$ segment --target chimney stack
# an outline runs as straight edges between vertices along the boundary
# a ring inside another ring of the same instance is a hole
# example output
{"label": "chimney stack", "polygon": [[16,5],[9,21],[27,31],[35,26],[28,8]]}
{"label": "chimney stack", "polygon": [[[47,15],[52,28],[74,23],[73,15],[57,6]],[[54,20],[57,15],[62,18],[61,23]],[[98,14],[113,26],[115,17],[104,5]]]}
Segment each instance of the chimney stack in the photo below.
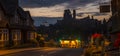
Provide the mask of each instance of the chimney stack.
{"label": "chimney stack", "polygon": [[76,19],[76,10],[74,8],[73,13],[73,19]]}
{"label": "chimney stack", "polygon": [[94,19],[94,16],[92,14],[91,19]]}

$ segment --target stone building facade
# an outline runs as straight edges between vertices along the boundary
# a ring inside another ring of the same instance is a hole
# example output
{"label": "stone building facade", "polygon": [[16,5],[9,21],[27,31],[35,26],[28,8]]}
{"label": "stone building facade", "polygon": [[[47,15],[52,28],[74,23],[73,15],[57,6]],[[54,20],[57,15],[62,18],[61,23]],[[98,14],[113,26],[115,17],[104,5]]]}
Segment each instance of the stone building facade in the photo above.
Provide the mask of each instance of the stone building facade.
{"label": "stone building facade", "polygon": [[117,38],[119,37],[120,29],[120,6],[119,8],[120,4],[120,0],[111,0],[111,7],[112,15],[110,19],[108,21],[108,27],[110,35],[111,38],[110,38],[113,43],[114,43]]}
{"label": "stone building facade", "polygon": [[33,19],[32,19],[30,14],[29,11],[25,11],[19,6],[18,1],[19,0],[0,0],[0,47],[10,46],[24,44],[22,43],[26,43],[31,39],[35,38],[35,28],[33,24],[34,23]]}

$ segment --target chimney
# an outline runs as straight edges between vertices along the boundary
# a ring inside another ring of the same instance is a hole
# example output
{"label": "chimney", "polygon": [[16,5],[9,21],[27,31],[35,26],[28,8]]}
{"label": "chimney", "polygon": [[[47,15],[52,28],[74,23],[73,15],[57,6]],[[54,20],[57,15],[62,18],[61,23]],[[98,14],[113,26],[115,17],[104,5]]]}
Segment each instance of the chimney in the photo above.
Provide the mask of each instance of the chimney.
{"label": "chimney", "polygon": [[94,16],[91,16],[91,19],[94,19]]}
{"label": "chimney", "polygon": [[73,13],[73,19],[76,19],[76,10],[74,8]]}

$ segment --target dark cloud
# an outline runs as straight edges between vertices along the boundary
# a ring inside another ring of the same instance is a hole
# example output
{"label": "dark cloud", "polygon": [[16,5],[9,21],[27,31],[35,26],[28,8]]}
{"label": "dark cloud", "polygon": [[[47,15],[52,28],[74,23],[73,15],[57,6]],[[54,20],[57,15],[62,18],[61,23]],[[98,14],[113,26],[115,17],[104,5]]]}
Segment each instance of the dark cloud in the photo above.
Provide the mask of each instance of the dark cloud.
{"label": "dark cloud", "polygon": [[20,4],[24,7],[46,7],[53,6],[57,4],[63,3],[71,0],[20,0]]}
{"label": "dark cloud", "polygon": [[92,3],[96,1],[99,1],[97,0],[19,0],[22,7],[48,7],[61,4],[63,3],[67,3],[69,5],[66,7],[70,8],[79,6],[83,6],[87,4],[92,2]]}
{"label": "dark cloud", "polygon": [[101,16],[108,15],[108,13],[104,13],[94,12],[84,12],[82,13],[77,13],[78,18],[79,17],[81,17],[85,14],[89,14],[88,15],[90,14],[94,16]]}

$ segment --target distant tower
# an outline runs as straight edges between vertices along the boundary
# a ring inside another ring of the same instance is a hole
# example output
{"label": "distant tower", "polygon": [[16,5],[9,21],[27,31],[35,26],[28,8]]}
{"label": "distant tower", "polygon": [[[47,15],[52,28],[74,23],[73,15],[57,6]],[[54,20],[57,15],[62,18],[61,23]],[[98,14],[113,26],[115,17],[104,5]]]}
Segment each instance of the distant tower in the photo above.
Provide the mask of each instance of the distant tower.
{"label": "distant tower", "polygon": [[90,15],[88,15],[87,18],[90,19]]}
{"label": "distant tower", "polygon": [[76,19],[76,10],[74,8],[73,13],[73,19]]}
{"label": "distant tower", "polygon": [[92,14],[91,19],[94,19],[94,16]]}
{"label": "distant tower", "polygon": [[107,22],[105,18],[103,20],[103,24],[106,24]]}
{"label": "distant tower", "polygon": [[64,10],[64,19],[69,19],[67,20],[72,19],[72,15],[70,10],[68,9],[66,10]]}

